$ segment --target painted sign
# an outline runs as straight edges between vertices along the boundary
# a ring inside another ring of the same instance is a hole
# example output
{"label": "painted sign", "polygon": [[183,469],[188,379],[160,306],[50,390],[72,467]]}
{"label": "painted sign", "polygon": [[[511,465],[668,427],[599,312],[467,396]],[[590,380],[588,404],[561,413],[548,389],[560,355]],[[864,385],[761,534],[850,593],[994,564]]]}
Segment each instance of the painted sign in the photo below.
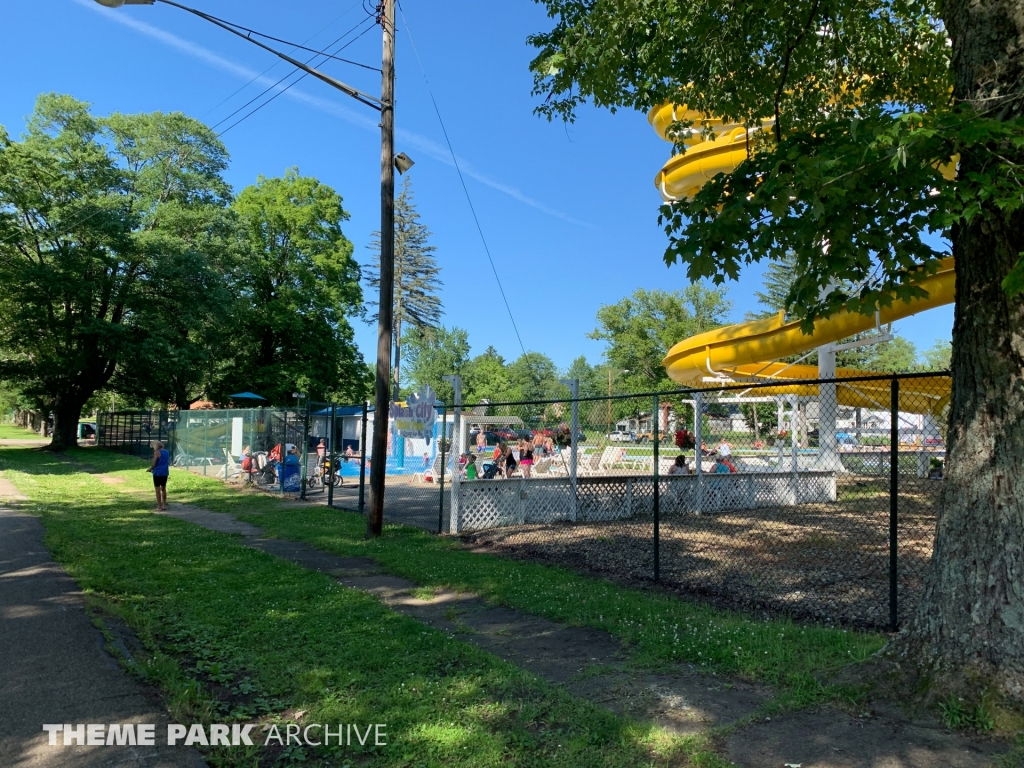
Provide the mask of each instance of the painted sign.
{"label": "painted sign", "polygon": [[409,396],[404,405],[392,402],[390,406],[390,417],[393,421],[396,430],[399,436],[414,439],[424,439],[429,443],[433,436],[434,425],[436,421],[436,392],[428,385],[424,385],[420,391]]}

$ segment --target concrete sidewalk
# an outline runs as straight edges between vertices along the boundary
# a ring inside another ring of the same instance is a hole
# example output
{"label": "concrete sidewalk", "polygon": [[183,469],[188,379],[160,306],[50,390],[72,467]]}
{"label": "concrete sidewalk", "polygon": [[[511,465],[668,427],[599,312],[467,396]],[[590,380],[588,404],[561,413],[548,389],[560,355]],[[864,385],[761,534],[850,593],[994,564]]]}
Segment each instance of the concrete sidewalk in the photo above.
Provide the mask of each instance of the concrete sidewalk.
{"label": "concrete sidewalk", "polygon": [[[39,520],[3,506],[3,498],[11,499],[13,488],[0,478],[0,766],[7,768],[199,768],[206,765],[197,751],[184,747],[167,747],[164,743],[168,718],[156,698],[145,696],[142,687],[129,677],[103,647],[103,637],[87,616],[79,587],[51,557],[43,543],[43,528]],[[155,724],[156,746],[63,746],[62,734],[57,734],[57,746],[49,746],[43,723],[98,724]]]}

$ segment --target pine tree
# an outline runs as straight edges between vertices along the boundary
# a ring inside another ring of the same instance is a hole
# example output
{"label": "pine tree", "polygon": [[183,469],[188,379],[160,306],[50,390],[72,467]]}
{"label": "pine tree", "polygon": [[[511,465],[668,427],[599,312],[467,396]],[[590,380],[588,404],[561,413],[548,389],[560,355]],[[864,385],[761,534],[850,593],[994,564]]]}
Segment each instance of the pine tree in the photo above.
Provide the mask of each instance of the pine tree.
{"label": "pine tree", "polygon": [[[857,347],[837,352],[836,363],[838,367],[874,371],[909,371],[915,368],[916,350],[911,342],[895,334],[891,341],[872,346]],[[765,311],[748,313],[747,319],[757,319],[773,317],[781,311],[788,311],[787,302],[791,286],[796,278],[796,256],[789,252],[784,260],[770,262],[762,277],[764,290],[754,292],[754,296]],[[782,359],[783,362],[800,362],[807,365],[817,365],[817,351],[805,356],[790,356]],[[840,340],[839,343],[859,341],[872,336],[873,332],[856,334]]]}
{"label": "pine tree", "polygon": [[770,262],[763,275],[764,291],[754,291],[754,296],[760,305],[764,307],[764,311],[759,313],[751,313],[752,319],[775,316],[781,311],[786,310],[791,286],[795,280],[795,254],[788,253],[784,260]]}
{"label": "pine tree", "polygon": [[[423,338],[438,327],[443,309],[441,300],[437,294],[442,285],[438,277],[439,269],[434,255],[436,247],[429,244],[430,230],[422,224],[413,199],[410,177],[405,176],[399,196],[395,201],[394,286],[393,340],[394,356],[393,375],[393,399],[398,401],[400,389],[401,344],[403,328]],[[379,292],[380,278],[380,231],[375,231],[372,236],[369,248],[374,254],[372,262],[365,267],[369,288]],[[369,319],[374,323],[378,316],[375,312]],[[367,302],[371,306],[377,306],[377,302]]]}

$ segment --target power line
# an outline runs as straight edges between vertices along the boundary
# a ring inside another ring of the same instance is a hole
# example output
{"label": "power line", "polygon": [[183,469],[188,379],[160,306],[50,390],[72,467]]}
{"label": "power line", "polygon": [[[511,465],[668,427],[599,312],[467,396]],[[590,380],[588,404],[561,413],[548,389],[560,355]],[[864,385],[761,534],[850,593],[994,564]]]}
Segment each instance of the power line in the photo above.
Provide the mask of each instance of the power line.
{"label": "power line", "polygon": [[[294,68],[275,83],[268,87],[230,114],[212,126],[214,129],[228,120],[275,88],[297,72],[299,68]],[[368,19],[364,18],[355,26],[333,41],[326,47],[330,48],[342,40],[360,26],[366,23]],[[366,32],[365,31],[344,46],[347,47],[360,38]],[[304,63],[308,65],[315,60],[318,56],[312,56]]]}
{"label": "power line", "polygon": [[[220,102],[201,115],[199,119],[201,120],[227,102],[250,85],[263,77],[270,71],[280,65],[280,61],[276,61],[262,72],[254,77]],[[334,24],[361,4],[362,0],[357,0],[357,2],[350,6],[342,13],[316,32],[303,41],[304,44],[309,42]],[[346,32],[339,40],[345,37],[365,21],[364,18],[354,27]],[[336,39],[335,43],[331,43],[328,48],[338,41]]]}
{"label": "power line", "polygon": [[514,331],[526,361],[529,365],[529,357],[522,340],[493,259],[459,164],[446,129],[437,103],[429,83],[424,67],[413,38],[410,26],[404,14],[404,8],[399,0],[398,6],[404,22],[407,34],[423,77],[446,142],[472,214],[473,218],[508,314]]}
{"label": "power line", "polygon": [[295,43],[256,31],[238,24],[204,13],[198,12],[201,16],[241,30],[247,32],[249,36],[254,35],[286,45],[292,46],[293,50],[298,49],[314,53],[318,55],[337,60],[374,71],[381,72],[379,68],[357,62],[352,60],[341,58],[323,51],[306,47],[302,44]]}
{"label": "power line", "polygon": [[[304,72],[301,76],[246,114],[219,133],[218,138],[222,136],[229,131],[259,111],[307,77],[310,73]],[[247,106],[257,99],[261,97],[274,88],[281,82],[295,74],[298,70],[296,67],[276,84],[266,89],[259,95],[242,107]],[[355,38],[344,45],[342,50],[355,42],[372,29],[374,28],[375,24],[371,24]],[[229,116],[220,122],[216,125],[219,125],[231,117]],[[315,56],[308,61],[312,61],[317,57]],[[237,113],[240,110],[236,110],[232,115]]]}
{"label": "power line", "polygon": [[[77,220],[71,224],[63,228],[62,232],[57,234],[58,237],[68,233],[106,210],[102,207],[100,207],[92,213]],[[269,103],[276,97],[290,88],[306,76],[307,73],[283,90],[232,125],[219,134],[217,134],[217,139],[231,129]],[[262,73],[248,82],[214,107],[207,111],[203,116],[214,110],[222,104],[229,100],[239,92],[274,68],[278,64],[276,63]],[[329,48],[338,43],[365,23],[369,18],[372,19],[373,15],[368,13],[366,18],[364,18],[354,26],[337,38],[325,48]],[[307,38],[307,42],[311,39],[331,26],[339,19],[343,17],[353,10],[358,5],[363,4],[361,0],[351,6],[344,12],[309,38]],[[373,24],[355,38],[344,45],[339,51],[344,49],[366,34],[374,26]],[[20,233],[15,233],[4,238],[0,238],[0,244],[5,243],[18,237]],[[272,88],[298,71],[298,68],[293,68],[293,70],[275,84]],[[317,56],[313,56],[306,62],[307,64],[317,58]],[[224,119],[211,127],[214,128],[224,122]],[[270,89],[266,89],[260,95],[256,97],[258,99]],[[230,115],[225,120],[236,114],[240,110],[237,110]],[[241,108],[252,103],[253,99]]]}

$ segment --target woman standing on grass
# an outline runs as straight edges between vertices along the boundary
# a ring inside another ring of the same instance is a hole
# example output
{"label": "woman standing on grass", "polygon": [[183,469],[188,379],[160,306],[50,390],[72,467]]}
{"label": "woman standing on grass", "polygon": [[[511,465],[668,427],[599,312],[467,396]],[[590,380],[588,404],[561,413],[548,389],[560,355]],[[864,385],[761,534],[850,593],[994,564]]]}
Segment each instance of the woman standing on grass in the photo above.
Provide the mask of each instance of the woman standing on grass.
{"label": "woman standing on grass", "polygon": [[151,466],[146,470],[152,473],[158,511],[167,511],[166,487],[169,473],[169,453],[160,441],[153,442],[154,451]]}

